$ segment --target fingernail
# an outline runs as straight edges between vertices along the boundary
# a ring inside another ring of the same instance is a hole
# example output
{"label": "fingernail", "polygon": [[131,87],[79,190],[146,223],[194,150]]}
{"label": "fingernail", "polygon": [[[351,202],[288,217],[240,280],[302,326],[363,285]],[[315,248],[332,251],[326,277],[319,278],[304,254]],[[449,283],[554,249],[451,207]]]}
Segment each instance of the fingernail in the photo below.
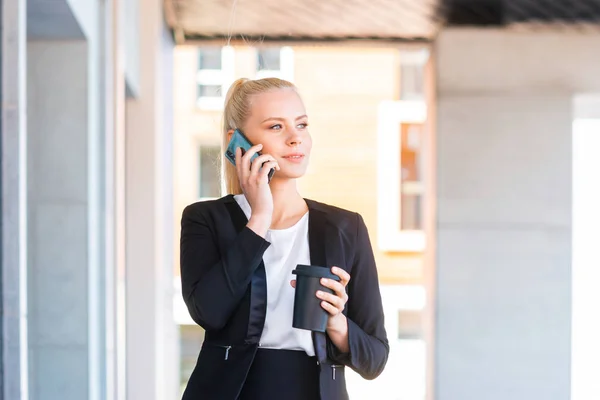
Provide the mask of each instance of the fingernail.
{"label": "fingernail", "polygon": [[323,293],[322,291],[317,291],[316,294],[318,297],[321,297]]}

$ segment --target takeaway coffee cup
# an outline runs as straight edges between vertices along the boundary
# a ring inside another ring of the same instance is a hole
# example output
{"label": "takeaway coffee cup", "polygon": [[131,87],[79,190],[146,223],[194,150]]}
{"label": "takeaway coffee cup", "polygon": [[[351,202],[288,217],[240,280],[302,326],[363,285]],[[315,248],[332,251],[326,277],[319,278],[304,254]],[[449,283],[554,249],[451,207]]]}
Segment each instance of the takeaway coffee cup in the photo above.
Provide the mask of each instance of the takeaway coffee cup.
{"label": "takeaway coffee cup", "polygon": [[294,304],[293,327],[312,331],[325,332],[326,328],[328,314],[321,306],[321,300],[316,295],[317,290],[333,293],[331,289],[324,287],[320,282],[320,278],[328,278],[338,281],[341,279],[327,268],[318,266],[302,265],[299,264],[291,273],[296,275],[296,284]]}

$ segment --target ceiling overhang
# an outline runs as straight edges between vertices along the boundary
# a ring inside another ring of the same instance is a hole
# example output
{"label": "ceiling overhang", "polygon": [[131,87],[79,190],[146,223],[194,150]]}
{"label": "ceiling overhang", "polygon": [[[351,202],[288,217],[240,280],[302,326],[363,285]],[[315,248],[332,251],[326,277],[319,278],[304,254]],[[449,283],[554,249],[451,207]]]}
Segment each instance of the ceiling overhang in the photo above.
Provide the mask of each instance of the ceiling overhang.
{"label": "ceiling overhang", "polygon": [[443,26],[468,26],[509,28],[513,26],[537,28],[541,25],[548,27],[600,27],[600,0],[569,0],[568,5],[558,0],[164,0],[168,24],[174,29],[178,43],[193,41],[240,42],[256,44],[274,42],[371,42],[419,43],[433,41]]}
{"label": "ceiling overhang", "polygon": [[165,0],[168,22],[175,31],[180,40],[191,41],[231,40],[255,43],[268,42],[332,42],[353,40],[364,41],[382,40],[386,41],[417,42],[429,41],[434,38],[440,25],[438,0],[181,0]]}

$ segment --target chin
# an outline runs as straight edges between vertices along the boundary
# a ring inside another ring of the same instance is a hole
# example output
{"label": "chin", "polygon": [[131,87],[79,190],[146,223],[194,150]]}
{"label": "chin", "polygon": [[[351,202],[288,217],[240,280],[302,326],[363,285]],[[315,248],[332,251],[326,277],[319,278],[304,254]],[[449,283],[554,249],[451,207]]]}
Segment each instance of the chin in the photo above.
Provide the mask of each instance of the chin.
{"label": "chin", "polygon": [[297,179],[302,177],[305,175],[306,171],[304,168],[302,171],[283,171],[285,170],[276,171],[273,177],[273,179],[277,178],[278,179]]}

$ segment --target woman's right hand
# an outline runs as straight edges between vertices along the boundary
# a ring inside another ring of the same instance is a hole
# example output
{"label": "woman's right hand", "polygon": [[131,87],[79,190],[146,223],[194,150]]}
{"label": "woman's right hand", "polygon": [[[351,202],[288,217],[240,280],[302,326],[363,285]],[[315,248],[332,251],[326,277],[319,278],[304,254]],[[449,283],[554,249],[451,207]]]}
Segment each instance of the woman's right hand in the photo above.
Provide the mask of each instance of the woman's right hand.
{"label": "woman's right hand", "polygon": [[268,174],[271,168],[280,169],[274,157],[268,154],[259,155],[251,164],[250,160],[254,154],[258,152],[262,149],[262,145],[259,144],[252,147],[242,156],[241,148],[236,149],[236,165],[237,175],[243,192],[250,206],[252,211],[248,226],[258,234],[264,237],[271,224],[273,209],[273,199],[268,180]]}

